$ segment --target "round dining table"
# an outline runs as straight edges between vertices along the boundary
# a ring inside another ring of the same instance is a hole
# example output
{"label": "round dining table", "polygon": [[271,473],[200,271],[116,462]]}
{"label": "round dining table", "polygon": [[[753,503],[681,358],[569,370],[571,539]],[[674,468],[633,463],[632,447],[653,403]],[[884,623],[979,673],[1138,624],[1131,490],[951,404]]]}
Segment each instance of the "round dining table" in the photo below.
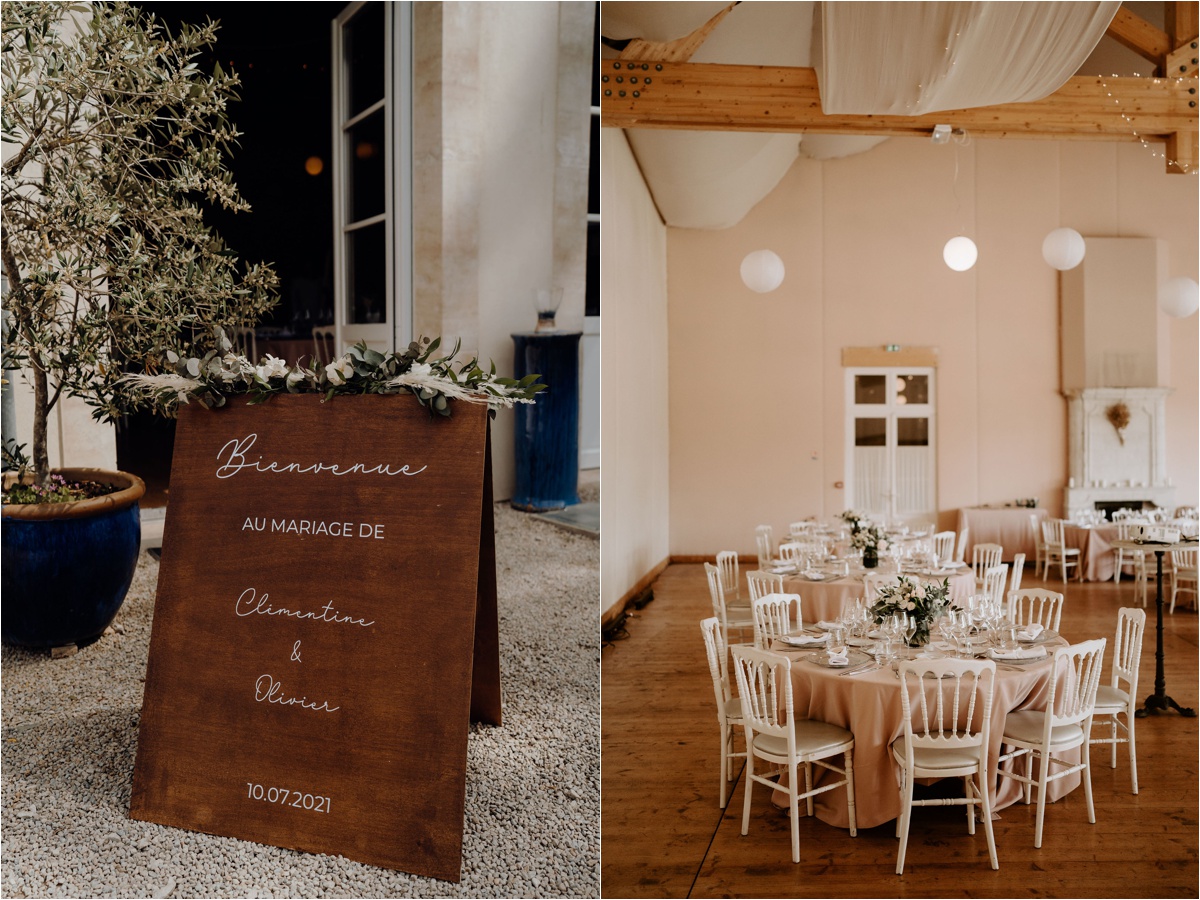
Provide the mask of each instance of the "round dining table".
{"label": "round dining table", "polygon": [[[896,578],[895,569],[881,568],[866,571],[859,566],[848,575],[833,575],[816,573],[784,575],[782,592],[801,596],[801,621],[811,624],[836,620],[841,612],[843,602],[865,596],[864,576],[870,571],[880,573],[885,577]],[[906,577],[931,582],[949,581],[949,596],[952,602],[964,605],[967,598],[976,592],[974,573],[969,567],[943,571],[904,573]]]}
{"label": "round dining table", "polygon": [[[890,744],[903,733],[899,675],[889,666],[856,672],[820,664],[821,652],[792,648],[776,640],[771,649],[790,658],[794,713],[798,719],[814,719],[845,727],[855,735],[853,756],[857,828],[871,828],[896,819],[901,813],[899,770],[892,756]],[[996,773],[1006,715],[1015,709],[1046,709],[1054,666],[1053,651],[1067,642],[1056,636],[1045,642],[1046,658],[1017,665],[997,661],[995,692],[990,720],[989,746],[991,805],[994,812],[1021,800],[1023,785],[1012,778],[1000,778]],[[825,823],[846,829],[849,825],[846,791],[831,789],[814,797],[814,814]],[[1081,783],[1078,772],[1049,783],[1047,797],[1052,802],[1073,790]],[[837,777],[820,766],[813,767],[814,786]],[[774,804],[787,807],[786,794],[776,791]],[[1078,762],[1078,750],[1059,755]],[[1013,762],[1024,772],[1025,758]]]}

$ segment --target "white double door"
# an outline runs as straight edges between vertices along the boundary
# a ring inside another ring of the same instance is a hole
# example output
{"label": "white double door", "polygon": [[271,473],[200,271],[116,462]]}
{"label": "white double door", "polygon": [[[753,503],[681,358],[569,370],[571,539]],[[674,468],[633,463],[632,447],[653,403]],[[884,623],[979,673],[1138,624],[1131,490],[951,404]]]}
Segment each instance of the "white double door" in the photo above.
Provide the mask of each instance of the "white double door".
{"label": "white double door", "polygon": [[935,370],[931,368],[850,368],[846,370],[846,395],[847,421],[846,496],[850,507],[890,525],[936,522]]}

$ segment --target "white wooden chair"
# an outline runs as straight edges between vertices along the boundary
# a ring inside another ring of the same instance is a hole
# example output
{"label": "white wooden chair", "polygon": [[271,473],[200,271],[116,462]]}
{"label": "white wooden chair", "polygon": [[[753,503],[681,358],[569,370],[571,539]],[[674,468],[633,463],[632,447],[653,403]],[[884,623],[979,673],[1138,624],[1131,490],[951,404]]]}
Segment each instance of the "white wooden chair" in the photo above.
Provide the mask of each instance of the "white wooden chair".
{"label": "white wooden chair", "polygon": [[996,605],[997,609],[1002,609],[1005,598],[1005,591],[1008,575],[1009,566],[1005,563],[990,567],[985,572],[980,592]]}
{"label": "white wooden chair", "polygon": [[[774,558],[775,552],[775,546],[773,536],[773,528],[769,525],[760,525],[756,527],[756,538],[765,538],[766,542],[766,553],[768,560]],[[760,557],[762,552],[760,548]]]}
{"label": "white wooden chair", "polygon": [[754,622],[751,609],[744,607],[730,609],[726,603],[719,570],[714,564],[704,563],[708,581],[714,616],[718,618],[721,624],[722,640],[728,647],[730,629],[738,630],[740,639],[745,629],[753,627]]}
{"label": "white wooden chair", "polygon": [[897,583],[898,579],[896,575],[884,574],[876,572],[871,572],[863,575],[864,589],[864,601],[868,604],[873,604],[877,598],[879,591],[884,585]]}
{"label": "white wooden chair", "polygon": [[[988,753],[991,711],[994,696],[996,664],[990,660],[918,659],[899,663],[900,695],[904,733],[893,741],[890,748],[901,773],[900,796],[902,811],[897,823],[897,834],[900,840],[896,869],[897,876],[903,872],[913,806],[965,805],[968,834],[975,834],[975,807],[979,806],[992,869],[999,869],[991,817]],[[915,800],[913,788],[916,779],[962,777],[965,791],[962,798]]]}
{"label": "white wooden chair", "polygon": [[716,564],[720,572],[723,590],[727,602],[732,606],[741,606],[740,589],[739,566],[738,552],[734,551],[720,551],[716,557]]}
{"label": "white wooden chair", "polygon": [[1035,513],[1029,515],[1035,550],[1035,575],[1040,578],[1048,569],[1046,547],[1039,516]]}
{"label": "white wooden chair", "polygon": [[958,539],[955,553],[954,560],[958,562],[965,562],[965,558],[966,546],[969,533],[969,527],[964,527],[958,535]]}
{"label": "white wooden chair", "polygon": [[1173,614],[1177,596],[1181,593],[1191,593],[1197,606],[1200,607],[1200,594],[1198,590],[1197,555],[1197,550],[1171,550],[1172,569],[1171,580],[1171,595],[1170,612]]}
{"label": "white wooden chair", "polygon": [[752,605],[754,626],[754,645],[760,650],[769,650],[772,640],[803,630],[801,599],[799,594],[772,593],[755,600]]}
{"label": "white wooden chair", "polygon": [[[747,835],[754,783],[759,783],[771,790],[786,790],[788,794],[793,863],[800,862],[799,800],[807,800],[807,815],[813,814],[813,795],[843,786],[847,790],[849,829],[852,837],[857,835],[853,765],[854,736],[850,731],[829,723],[795,717],[790,673],[791,663],[787,656],[743,647],[733,647],[733,662],[742,708],[747,747],[747,758],[741,835]],[[814,763],[843,776],[841,780],[813,789],[812,767]],[[775,769],[781,767],[786,773],[786,785],[756,771],[756,763],[760,760]],[[830,760],[835,756],[843,756],[842,767]],[[800,766],[804,769],[804,790],[800,786]]]}
{"label": "white wooden chair", "polygon": [[1022,553],[1017,553],[1014,558],[1008,590],[1013,591],[1019,590],[1023,575],[1023,570],[1026,558],[1026,554]]}
{"label": "white wooden chair", "polygon": [[789,523],[789,533],[794,540],[806,540],[811,534],[812,530],[816,524],[812,521],[807,520]]}
{"label": "white wooden chair", "polygon": [[934,551],[940,564],[941,563],[952,561],[955,553],[955,543],[956,533],[953,531],[944,531],[934,535],[933,539]]}
{"label": "white wooden chair", "polygon": [[1044,589],[1019,589],[1008,593],[1007,618],[1015,625],[1023,627],[1033,624],[1040,624],[1044,629],[1058,631],[1060,626],[1062,610],[1065,598],[1064,594]]}
{"label": "white wooden chair", "polygon": [[[1023,783],[1025,804],[1030,803],[1032,788],[1038,789],[1034,847],[1041,848],[1047,787],[1049,783],[1077,772],[1081,773],[1089,822],[1096,823],[1091,784],[1089,738],[1106,643],[1103,638],[1057,649],[1054,655],[1054,677],[1050,678],[1046,710],[1017,710],[1007,714],[1001,744],[1013,749],[999,756],[997,774]],[[1070,764],[1060,754],[1076,747],[1080,748],[1081,762]],[[1028,774],[1016,771],[1013,761],[1022,756],[1027,756]],[[1060,690],[1058,673],[1065,670]],[[1051,774],[1051,764],[1061,768]]]}
{"label": "white wooden chair", "polygon": [[808,556],[805,545],[795,542],[788,541],[780,544],[778,549],[779,553],[779,557],[783,563],[794,566],[799,570],[804,567]]}
{"label": "white wooden chair", "polygon": [[727,804],[729,784],[733,777],[733,759],[746,756],[745,752],[734,752],[734,738],[736,729],[742,725],[741,700],[732,694],[729,678],[727,649],[721,635],[720,621],[714,616],[701,621],[702,629],[717,708],[717,716],[721,731],[721,751],[720,808],[724,809]]}
{"label": "white wooden chair", "polygon": [[783,593],[783,575],[759,570],[753,570],[747,573],[747,579],[750,605],[756,600],[771,593]]}
{"label": "white wooden chair", "polygon": [[314,352],[313,367],[331,363],[337,359],[335,345],[335,326],[319,326],[312,329],[312,333],[314,344]]}
{"label": "white wooden chair", "polygon": [[1074,567],[1078,574],[1078,580],[1082,580],[1082,567],[1080,563],[1080,549],[1073,547],[1066,547],[1063,528],[1064,522],[1060,519],[1047,519],[1042,522],[1043,537],[1046,545],[1047,563],[1047,576],[1050,567],[1057,565],[1061,566],[1062,578],[1065,584],[1068,580],[1068,569]]}
{"label": "white wooden chair", "polygon": [[756,545],[758,560],[758,570],[765,571],[769,570],[772,564],[772,555],[771,541],[769,536],[760,533],[756,535]]}
{"label": "white wooden chair", "polygon": [[1003,546],[993,543],[978,543],[973,546],[972,553],[972,566],[977,587],[982,587],[987,570],[1001,564],[1003,552]]}
{"label": "white wooden chair", "polygon": [[[1136,582],[1139,567],[1144,570],[1146,554],[1144,550],[1135,550],[1117,547],[1113,580],[1118,583],[1122,575],[1123,567],[1127,558],[1133,562]],[[1119,521],[1114,517],[1117,533],[1116,540],[1121,541],[1129,541],[1133,536],[1132,532],[1135,525],[1147,524],[1144,521],[1140,522],[1132,518],[1124,518]]]}
{"label": "white wooden chair", "polygon": [[[1111,683],[1098,686],[1094,716],[1104,718],[1099,721],[1093,718],[1093,726],[1108,724],[1111,730],[1109,738],[1091,738],[1090,744],[1111,744],[1111,767],[1116,768],[1117,743],[1128,743],[1132,792],[1138,794],[1135,731],[1135,712],[1137,704],[1138,673],[1146,615],[1145,610],[1123,607],[1119,611],[1113,651]],[[1119,736],[1119,730],[1125,735]]]}

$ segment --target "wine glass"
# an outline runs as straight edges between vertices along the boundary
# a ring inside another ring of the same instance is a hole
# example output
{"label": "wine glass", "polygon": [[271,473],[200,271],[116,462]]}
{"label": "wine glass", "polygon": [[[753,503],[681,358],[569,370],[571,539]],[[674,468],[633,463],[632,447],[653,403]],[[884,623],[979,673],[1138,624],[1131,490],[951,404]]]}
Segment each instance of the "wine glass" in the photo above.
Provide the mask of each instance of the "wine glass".
{"label": "wine glass", "polygon": [[915,615],[908,613],[905,617],[904,633],[907,645],[911,645],[917,631],[917,619]]}

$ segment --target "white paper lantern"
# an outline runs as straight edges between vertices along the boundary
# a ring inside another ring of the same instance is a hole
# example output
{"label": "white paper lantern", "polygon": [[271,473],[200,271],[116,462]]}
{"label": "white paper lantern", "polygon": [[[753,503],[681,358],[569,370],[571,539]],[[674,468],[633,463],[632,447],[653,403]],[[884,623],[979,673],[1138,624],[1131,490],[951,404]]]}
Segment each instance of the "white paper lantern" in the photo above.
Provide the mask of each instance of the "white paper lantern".
{"label": "white paper lantern", "polygon": [[1086,248],[1083,237],[1073,229],[1064,227],[1052,230],[1044,239],[1042,249],[1043,257],[1048,264],[1057,270],[1064,271],[1076,267],[1084,259]]}
{"label": "white paper lantern", "polygon": [[963,236],[956,236],[947,242],[943,251],[943,257],[947,266],[956,271],[967,271],[977,262],[978,254],[976,245],[970,238]]}
{"label": "white paper lantern", "polygon": [[758,293],[765,293],[775,290],[782,283],[785,273],[785,267],[779,256],[772,251],[763,249],[751,252],[743,260],[740,267],[741,278],[747,287]]}
{"label": "white paper lantern", "polygon": [[1163,287],[1159,299],[1159,305],[1161,310],[1168,315],[1179,318],[1186,318],[1197,312],[1200,307],[1200,284],[1188,277],[1180,277],[1169,280]]}

